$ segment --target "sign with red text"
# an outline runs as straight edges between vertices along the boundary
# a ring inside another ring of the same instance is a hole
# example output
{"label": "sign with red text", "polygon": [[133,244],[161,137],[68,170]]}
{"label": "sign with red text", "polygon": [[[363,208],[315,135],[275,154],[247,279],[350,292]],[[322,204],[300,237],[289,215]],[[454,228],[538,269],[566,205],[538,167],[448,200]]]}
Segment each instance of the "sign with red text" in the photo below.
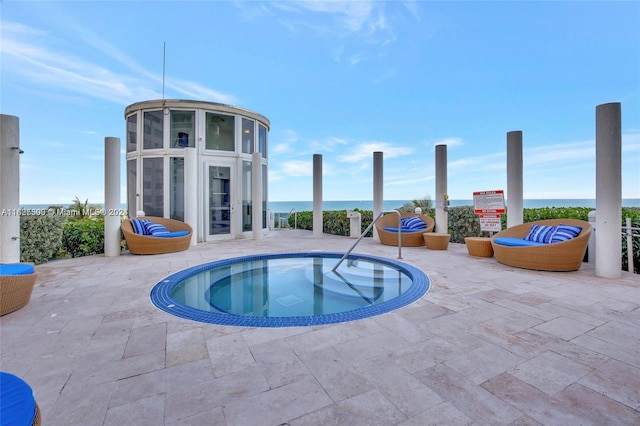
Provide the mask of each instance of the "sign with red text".
{"label": "sign with red text", "polygon": [[494,232],[501,232],[501,214],[479,214],[480,228],[481,231]]}
{"label": "sign with red text", "polygon": [[474,209],[474,214],[485,214],[489,213],[498,214],[505,214],[504,191],[502,190],[495,190],[493,191],[478,191],[473,193]]}

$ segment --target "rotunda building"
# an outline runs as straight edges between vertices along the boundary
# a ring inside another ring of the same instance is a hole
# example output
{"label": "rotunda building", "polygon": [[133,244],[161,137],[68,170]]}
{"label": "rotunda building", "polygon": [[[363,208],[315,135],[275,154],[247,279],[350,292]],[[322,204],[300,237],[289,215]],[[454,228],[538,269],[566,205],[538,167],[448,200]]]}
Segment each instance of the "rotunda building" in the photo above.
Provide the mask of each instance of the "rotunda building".
{"label": "rotunda building", "polygon": [[[264,231],[267,227],[267,175],[268,159],[267,152],[270,123],[265,116],[243,108],[212,102],[185,100],[151,100],[132,104],[125,108],[126,130],[126,148],[127,204],[130,218],[142,210],[146,216],[156,216],[181,220],[191,224],[198,242],[251,237],[254,226]],[[261,210],[261,223],[255,223],[258,216],[253,212],[254,207]],[[256,180],[255,173],[261,173],[260,178]]]}

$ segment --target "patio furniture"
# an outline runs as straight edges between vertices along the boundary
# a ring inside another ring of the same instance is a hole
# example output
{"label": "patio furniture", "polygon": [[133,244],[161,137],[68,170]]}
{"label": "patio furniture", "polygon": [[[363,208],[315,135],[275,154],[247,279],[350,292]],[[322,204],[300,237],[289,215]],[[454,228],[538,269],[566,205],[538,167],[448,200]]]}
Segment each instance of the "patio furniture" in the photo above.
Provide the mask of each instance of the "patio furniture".
{"label": "patio furniture", "polygon": [[477,257],[492,257],[494,253],[491,242],[491,238],[487,237],[465,237],[465,242],[469,255]]}
{"label": "patio furniture", "polygon": [[440,233],[424,233],[423,238],[427,249],[436,250],[447,250],[450,239],[450,234]]}
{"label": "patio furniture", "polygon": [[29,303],[32,292],[37,278],[37,274],[32,264],[24,263],[16,263],[12,264],[4,264],[0,265],[0,316],[13,312],[25,306]]}
{"label": "patio furniture", "polygon": [[[415,216],[425,223],[427,227],[414,231],[406,231],[402,228],[401,242],[403,247],[412,247],[421,246],[425,244],[423,236],[425,232],[432,232],[435,224],[434,219],[426,215],[407,212],[402,212],[400,218],[409,218]],[[398,215],[394,213],[390,213],[383,216],[375,223],[376,229],[381,243],[387,245],[398,246],[398,234],[397,229],[399,225],[398,220]]]}
{"label": "patio furniture", "polygon": [[[496,260],[500,263],[526,269],[550,271],[573,271],[579,269],[584,258],[591,233],[593,229],[589,222],[573,219],[551,219],[527,223],[510,227],[495,234],[492,239],[492,246]],[[528,241],[524,239],[531,232],[533,224],[547,227],[561,224],[582,228],[576,237],[564,241],[547,243]]]}
{"label": "patio furniture", "polygon": [[41,415],[39,407],[34,397],[31,387],[22,379],[12,374],[4,372],[0,372],[0,419],[3,425],[32,425],[37,426],[41,425]]}
{"label": "patio furniture", "polygon": [[[137,217],[133,219],[127,219],[120,225],[129,250],[133,254],[161,254],[187,250],[190,244],[192,235],[192,228],[184,222],[172,219],[157,217]],[[154,224],[163,225],[169,233],[154,235],[146,235],[134,230],[133,220],[145,221],[146,220]]]}

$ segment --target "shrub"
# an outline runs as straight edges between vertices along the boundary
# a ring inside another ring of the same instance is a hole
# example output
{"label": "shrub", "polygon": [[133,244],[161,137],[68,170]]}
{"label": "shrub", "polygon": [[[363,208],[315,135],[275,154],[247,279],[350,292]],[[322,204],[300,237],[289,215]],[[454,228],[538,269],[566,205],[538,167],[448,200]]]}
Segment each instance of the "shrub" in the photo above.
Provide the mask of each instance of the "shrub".
{"label": "shrub", "polygon": [[31,262],[35,264],[42,264],[53,258],[57,257],[61,254],[62,244],[63,227],[65,220],[62,216],[51,214],[45,215],[25,215],[20,217],[20,258],[21,262]]}
{"label": "shrub", "polygon": [[104,221],[102,215],[95,218],[86,217],[78,220],[68,221],[65,223],[62,241],[64,249],[69,256],[74,257],[86,256],[96,254],[104,253]]}

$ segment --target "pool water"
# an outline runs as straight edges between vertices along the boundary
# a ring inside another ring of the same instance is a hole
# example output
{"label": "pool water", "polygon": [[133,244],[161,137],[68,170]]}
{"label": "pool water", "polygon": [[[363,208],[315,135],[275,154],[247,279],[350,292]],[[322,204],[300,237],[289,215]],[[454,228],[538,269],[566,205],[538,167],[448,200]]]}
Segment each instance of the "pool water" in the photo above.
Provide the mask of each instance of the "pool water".
{"label": "pool water", "polygon": [[341,322],[367,317],[397,309],[420,298],[428,291],[429,281],[425,274],[413,267],[393,260],[365,255],[350,255],[334,273],[332,269],[343,255],[342,253],[311,252],[252,256],[223,260],[193,267],[169,276],[155,286],[151,295],[152,302],[159,308],[180,317],[211,323],[267,327],[308,325]]}

